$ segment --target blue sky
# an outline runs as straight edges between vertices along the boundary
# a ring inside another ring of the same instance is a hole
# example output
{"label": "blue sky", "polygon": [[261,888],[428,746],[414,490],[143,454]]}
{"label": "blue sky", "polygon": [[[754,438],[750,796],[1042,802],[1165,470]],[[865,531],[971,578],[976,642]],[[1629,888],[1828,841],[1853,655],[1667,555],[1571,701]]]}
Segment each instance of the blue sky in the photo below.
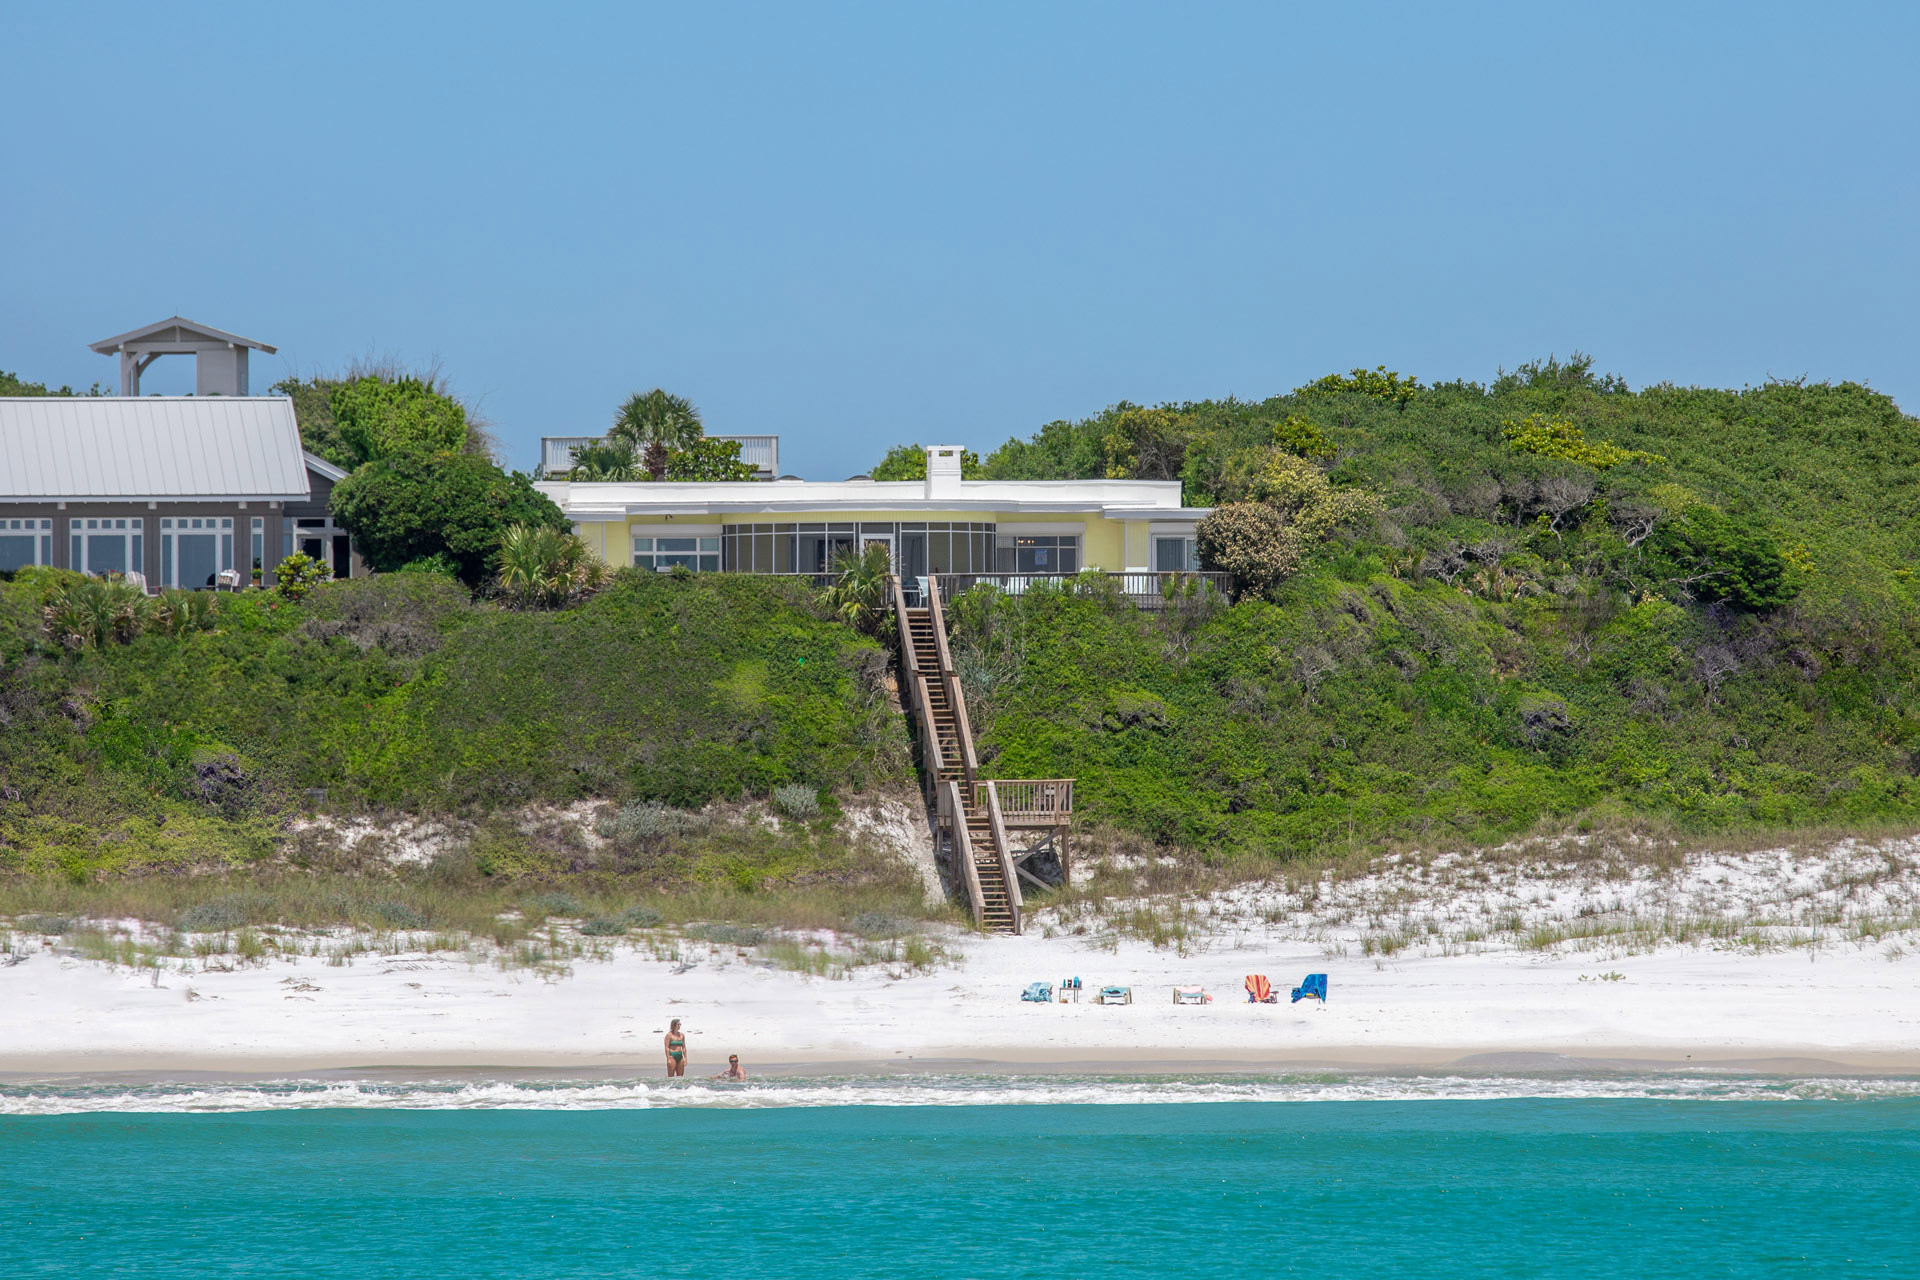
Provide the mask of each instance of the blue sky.
{"label": "blue sky", "polygon": [[[10,5],[0,12],[0,118],[8,123],[0,181],[0,369],[81,386],[116,374],[86,343],[176,312],[280,346],[255,364],[255,387],[371,354],[432,363],[495,424],[511,465],[531,467],[539,434],[599,431],[625,394],[661,384],[696,401],[711,431],[778,431],[786,469],[817,479],[862,472],[894,441],[993,444],[1113,402],[1270,395],[1332,370],[1380,363],[1425,378],[1489,378],[1499,366],[1580,348],[1636,386],[1656,381],[1737,386],[1776,377],[1865,380],[1920,408],[1914,325],[1920,173],[1920,5],[1345,5],[447,5],[376,5]],[[156,365],[146,389],[190,390],[189,365]]]}

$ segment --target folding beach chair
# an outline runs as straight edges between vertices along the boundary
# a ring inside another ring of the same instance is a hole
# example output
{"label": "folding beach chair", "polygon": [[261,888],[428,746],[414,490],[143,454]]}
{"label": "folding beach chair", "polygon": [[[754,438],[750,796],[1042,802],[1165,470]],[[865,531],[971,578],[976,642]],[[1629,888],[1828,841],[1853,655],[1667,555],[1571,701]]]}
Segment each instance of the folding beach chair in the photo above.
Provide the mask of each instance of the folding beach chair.
{"label": "folding beach chair", "polygon": [[1300,986],[1291,990],[1292,1002],[1297,1002],[1303,998],[1317,998],[1323,1005],[1327,999],[1327,974],[1309,974]]}
{"label": "folding beach chair", "polygon": [[1250,1003],[1277,1003],[1277,994],[1273,991],[1269,979],[1264,975],[1255,974],[1246,976],[1244,984]]}

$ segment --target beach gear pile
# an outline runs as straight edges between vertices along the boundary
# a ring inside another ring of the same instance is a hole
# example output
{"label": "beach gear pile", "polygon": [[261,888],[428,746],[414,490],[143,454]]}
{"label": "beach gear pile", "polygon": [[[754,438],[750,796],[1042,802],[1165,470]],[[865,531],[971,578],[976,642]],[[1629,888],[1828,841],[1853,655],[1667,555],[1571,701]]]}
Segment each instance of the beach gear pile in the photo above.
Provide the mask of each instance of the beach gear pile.
{"label": "beach gear pile", "polygon": [[[1325,973],[1307,974],[1301,984],[1291,990],[1291,1002],[1296,1003],[1303,999],[1316,999],[1323,1007],[1327,1000],[1328,977]],[[1244,985],[1249,1003],[1274,1004],[1278,1002],[1278,995],[1266,975],[1250,974],[1245,976]],[[1173,1004],[1178,1005],[1203,1005],[1213,1003],[1214,997],[1198,984],[1182,984],[1173,986]],[[1097,989],[1095,1002],[1102,1004],[1132,1004],[1132,990],[1128,986],[1110,985]],[[1055,986],[1045,982],[1034,982],[1028,985],[1020,997],[1023,1002],[1052,1003],[1055,998]],[[1062,978],[1058,985],[1059,1003],[1077,1002],[1082,988],[1081,978]]]}

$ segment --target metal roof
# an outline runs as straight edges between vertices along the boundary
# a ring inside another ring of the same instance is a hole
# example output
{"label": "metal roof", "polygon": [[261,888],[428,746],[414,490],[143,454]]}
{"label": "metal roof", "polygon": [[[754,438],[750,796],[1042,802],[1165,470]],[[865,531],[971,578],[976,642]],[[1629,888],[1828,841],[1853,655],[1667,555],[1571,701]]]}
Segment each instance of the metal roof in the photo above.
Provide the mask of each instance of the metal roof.
{"label": "metal roof", "polygon": [[112,354],[128,344],[154,341],[173,344],[192,343],[197,339],[224,343],[259,350],[269,354],[277,353],[276,347],[195,322],[177,315],[89,345],[91,351],[102,354]]}
{"label": "metal roof", "polygon": [[310,496],[308,476],[291,400],[284,397],[157,397],[0,397],[0,503],[33,500],[101,501],[205,499],[303,501]]}

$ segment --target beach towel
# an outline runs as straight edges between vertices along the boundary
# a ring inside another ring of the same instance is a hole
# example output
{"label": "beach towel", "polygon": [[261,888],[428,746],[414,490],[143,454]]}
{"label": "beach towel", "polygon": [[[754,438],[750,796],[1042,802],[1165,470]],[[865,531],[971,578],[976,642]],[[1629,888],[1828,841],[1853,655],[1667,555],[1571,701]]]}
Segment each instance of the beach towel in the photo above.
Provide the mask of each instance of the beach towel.
{"label": "beach towel", "polygon": [[1291,994],[1293,1002],[1297,1002],[1303,998],[1315,998],[1324,1004],[1327,999],[1327,974],[1308,974],[1300,986],[1293,989]]}
{"label": "beach towel", "polygon": [[1244,983],[1249,1002],[1260,1003],[1271,1003],[1277,1000],[1268,978],[1264,975],[1253,974],[1246,977]]}

